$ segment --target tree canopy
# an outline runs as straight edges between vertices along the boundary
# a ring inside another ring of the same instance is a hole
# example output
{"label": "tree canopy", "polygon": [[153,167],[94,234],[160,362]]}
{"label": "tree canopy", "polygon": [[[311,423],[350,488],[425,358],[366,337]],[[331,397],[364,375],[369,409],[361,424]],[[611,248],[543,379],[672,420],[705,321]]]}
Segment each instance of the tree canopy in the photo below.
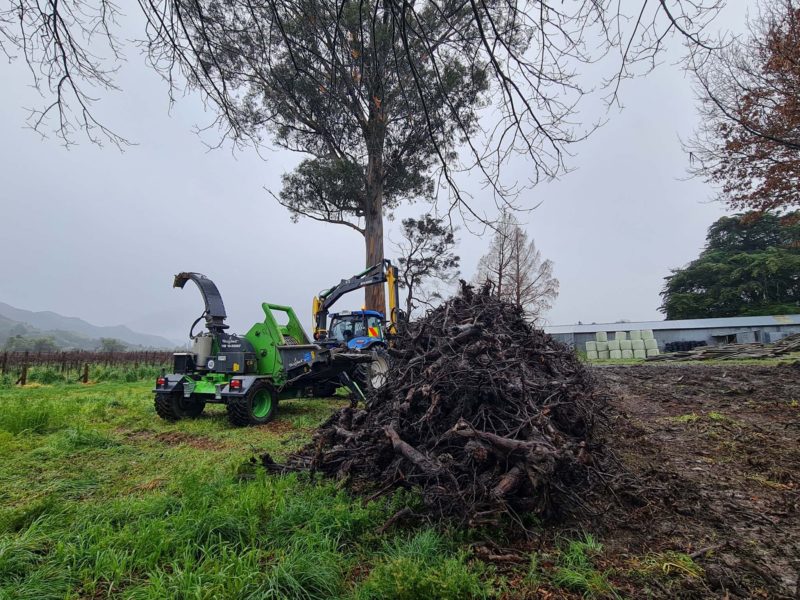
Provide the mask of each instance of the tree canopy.
{"label": "tree canopy", "polygon": [[[428,213],[416,219],[412,218],[402,219],[402,239],[395,244],[398,255],[398,266],[399,286],[406,291],[405,307],[406,315],[410,316],[414,308],[420,303],[429,303],[429,300],[441,298],[441,289],[459,275],[460,257],[453,252],[456,242],[454,230],[440,217],[436,217]],[[424,298],[420,288],[430,280],[435,280],[435,289]]]}
{"label": "tree canopy", "polygon": [[558,295],[559,281],[553,275],[553,261],[543,260],[534,240],[530,239],[514,215],[508,211],[504,211],[498,220],[497,230],[492,238],[488,252],[480,259],[475,279],[479,283],[492,283],[492,293],[523,308],[529,317],[535,320],[552,307],[552,303]]}
{"label": "tree canopy", "polygon": [[706,247],[697,259],[684,268],[672,271],[661,294],[663,298],[661,309],[669,319],[679,319],[800,313],[800,210],[781,217],[773,213],[747,213],[719,219],[709,228]]}
{"label": "tree canopy", "polygon": [[749,21],[749,35],[722,47],[695,54],[694,65],[700,92],[701,127],[689,145],[692,162],[691,170],[721,188],[719,198],[737,210],[781,210],[800,206],[800,4],[795,0],[761,0],[757,6],[757,15]]}
{"label": "tree canopy", "polygon": [[[301,216],[350,227],[364,236],[367,266],[384,259],[383,221],[400,202],[448,196],[450,210],[486,222],[490,220],[461,188],[455,174],[463,170],[485,185],[499,207],[514,207],[521,189],[564,172],[568,145],[584,139],[595,127],[579,119],[580,100],[596,87],[607,92],[613,102],[621,80],[638,72],[634,65],[652,66],[669,33],[678,32],[693,44],[702,44],[701,35],[723,0],[638,0],[628,7],[611,0],[357,0],[139,0],[147,26],[139,41],[153,67],[169,82],[170,95],[185,89],[198,92],[215,112],[223,139],[260,144],[267,138],[276,146],[305,155],[299,167],[284,177],[282,190],[273,195],[297,218]],[[32,126],[43,131],[53,116],[55,132],[69,143],[80,128],[93,140],[126,141],[94,116],[93,103],[99,89],[113,89],[122,50],[115,25],[120,12],[112,0],[8,0],[0,13],[0,47],[10,58],[15,51],[24,57],[47,104],[32,112]],[[502,176],[509,157],[521,155],[527,159],[527,178]],[[384,309],[383,289],[375,286],[365,289],[369,308]],[[589,81],[582,66],[613,65],[595,81]]]}

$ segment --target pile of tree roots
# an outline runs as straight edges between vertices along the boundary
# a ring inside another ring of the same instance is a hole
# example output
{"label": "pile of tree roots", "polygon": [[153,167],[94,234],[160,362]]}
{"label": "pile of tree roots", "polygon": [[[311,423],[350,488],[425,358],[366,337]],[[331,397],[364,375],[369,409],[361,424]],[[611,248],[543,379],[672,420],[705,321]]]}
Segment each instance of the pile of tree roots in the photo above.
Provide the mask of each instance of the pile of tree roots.
{"label": "pile of tree roots", "polygon": [[408,331],[390,351],[394,361],[386,385],[367,396],[366,408],[345,407],[320,427],[311,444],[280,467],[264,456],[264,465],[276,469],[306,469],[347,480],[350,486],[374,497],[402,487],[419,489],[426,511],[432,515],[462,518],[475,525],[495,522],[500,514],[534,513],[548,517],[563,515],[582,505],[582,495],[592,485],[593,464],[602,450],[592,433],[605,405],[604,395],[596,392],[593,379],[571,350],[529,324],[519,307],[498,299],[487,287],[477,290],[463,283],[459,294],[409,326]]}

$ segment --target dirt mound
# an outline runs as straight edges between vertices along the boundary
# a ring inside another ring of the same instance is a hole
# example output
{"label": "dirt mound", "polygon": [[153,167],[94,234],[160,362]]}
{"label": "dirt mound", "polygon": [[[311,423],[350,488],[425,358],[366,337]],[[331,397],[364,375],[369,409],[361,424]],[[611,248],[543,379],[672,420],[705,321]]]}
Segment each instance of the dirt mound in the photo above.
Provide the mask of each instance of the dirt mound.
{"label": "dirt mound", "polygon": [[309,469],[348,480],[354,488],[378,494],[402,487],[419,487],[427,510],[436,515],[462,517],[473,524],[489,522],[506,512],[532,512],[547,516],[568,512],[580,505],[583,492],[592,484],[592,463],[599,450],[592,437],[595,424],[605,405],[605,397],[595,393],[593,379],[571,350],[528,324],[519,308],[493,297],[486,288],[476,291],[464,283],[459,295],[417,321],[391,351],[395,361],[386,386],[368,398],[366,409],[345,408],[333,415],[317,432],[311,445],[290,459],[288,467]]}

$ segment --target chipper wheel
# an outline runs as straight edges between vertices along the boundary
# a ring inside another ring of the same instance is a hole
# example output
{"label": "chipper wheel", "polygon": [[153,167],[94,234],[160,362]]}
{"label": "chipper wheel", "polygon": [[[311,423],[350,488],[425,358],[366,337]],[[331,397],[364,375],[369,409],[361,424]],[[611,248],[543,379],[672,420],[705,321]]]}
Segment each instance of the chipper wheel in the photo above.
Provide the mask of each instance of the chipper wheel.
{"label": "chipper wheel", "polygon": [[227,404],[227,410],[229,421],[236,426],[259,425],[268,423],[276,416],[278,401],[277,394],[273,387],[266,381],[256,381],[245,395],[239,398],[229,398]]}
{"label": "chipper wheel", "polygon": [[182,418],[192,418],[197,417],[203,412],[205,404],[204,400],[193,398],[184,398],[182,392],[173,392],[171,393],[160,393],[155,395],[155,408],[158,415],[163,419],[169,421],[176,421]]}

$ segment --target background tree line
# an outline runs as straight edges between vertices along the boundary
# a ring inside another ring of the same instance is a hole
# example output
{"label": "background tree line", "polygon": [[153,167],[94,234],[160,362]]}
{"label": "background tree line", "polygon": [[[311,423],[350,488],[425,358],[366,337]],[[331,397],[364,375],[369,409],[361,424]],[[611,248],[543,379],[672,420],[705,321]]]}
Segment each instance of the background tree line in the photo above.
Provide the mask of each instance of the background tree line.
{"label": "background tree line", "polygon": [[698,258],[682,269],[676,269],[666,278],[661,309],[668,319],[680,319],[759,315],[800,314],[800,210],[781,216],[771,213],[752,212],[719,219],[709,228],[706,247]]}

